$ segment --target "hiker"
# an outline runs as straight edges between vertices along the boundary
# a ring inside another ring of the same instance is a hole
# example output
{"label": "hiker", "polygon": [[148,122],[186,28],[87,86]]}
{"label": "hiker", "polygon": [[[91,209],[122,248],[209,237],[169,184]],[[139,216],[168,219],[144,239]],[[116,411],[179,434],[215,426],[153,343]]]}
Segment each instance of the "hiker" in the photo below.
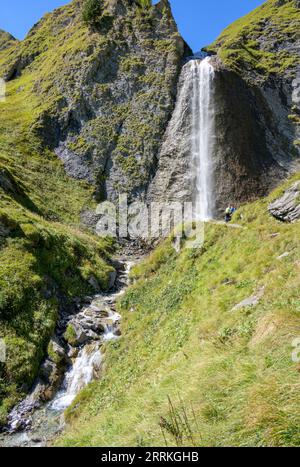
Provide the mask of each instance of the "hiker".
{"label": "hiker", "polygon": [[232,216],[236,210],[236,209],[231,203],[227,208],[225,212],[225,222],[227,223],[231,221],[232,220]]}
{"label": "hiker", "polygon": [[228,206],[225,212],[225,221],[226,223],[230,222],[232,217],[231,210],[230,206]]}

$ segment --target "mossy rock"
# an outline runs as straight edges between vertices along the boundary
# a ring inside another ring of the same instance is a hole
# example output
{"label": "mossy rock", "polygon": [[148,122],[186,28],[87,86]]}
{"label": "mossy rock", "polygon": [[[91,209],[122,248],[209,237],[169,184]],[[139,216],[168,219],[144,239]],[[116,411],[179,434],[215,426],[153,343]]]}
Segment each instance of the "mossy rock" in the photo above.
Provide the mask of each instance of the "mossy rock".
{"label": "mossy rock", "polygon": [[70,323],[69,323],[66,330],[64,334],[64,337],[68,344],[69,344],[72,346],[76,346],[77,342],[77,334],[75,330],[73,325]]}

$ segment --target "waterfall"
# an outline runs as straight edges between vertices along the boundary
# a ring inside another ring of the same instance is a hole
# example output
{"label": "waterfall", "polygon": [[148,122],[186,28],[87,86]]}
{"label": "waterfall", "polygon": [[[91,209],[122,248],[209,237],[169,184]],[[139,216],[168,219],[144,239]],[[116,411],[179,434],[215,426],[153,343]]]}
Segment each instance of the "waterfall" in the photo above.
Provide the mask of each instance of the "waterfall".
{"label": "waterfall", "polygon": [[203,220],[213,219],[215,208],[214,179],[214,168],[213,159],[215,132],[215,116],[213,96],[213,91],[214,69],[210,62],[210,58],[208,57],[203,60],[191,60],[188,65],[190,66],[190,74],[192,81],[192,95],[191,99],[192,113],[192,154],[193,168],[195,175],[194,201],[196,205],[196,219]]}
{"label": "waterfall", "polygon": [[51,408],[54,410],[64,410],[72,403],[79,391],[92,381],[95,379],[95,374],[100,370],[102,362],[102,356],[100,348],[98,344],[90,346],[85,346],[80,352],[74,364],[70,368],[66,374],[62,390],[58,392],[55,398],[51,404]]}

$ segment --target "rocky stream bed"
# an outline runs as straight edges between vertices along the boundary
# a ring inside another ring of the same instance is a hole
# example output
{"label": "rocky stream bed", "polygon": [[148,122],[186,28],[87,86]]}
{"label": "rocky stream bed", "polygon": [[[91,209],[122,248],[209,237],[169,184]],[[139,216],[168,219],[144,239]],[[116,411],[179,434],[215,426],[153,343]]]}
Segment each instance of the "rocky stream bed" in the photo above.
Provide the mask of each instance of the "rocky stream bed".
{"label": "rocky stream bed", "polygon": [[[8,418],[8,423],[0,437],[0,447],[44,447],[64,428],[64,411],[73,401],[80,390],[92,381],[101,377],[101,373],[104,357],[101,348],[105,342],[119,338],[121,334],[120,324],[121,317],[116,310],[116,301],[124,292],[129,283],[129,273],[132,266],[139,259],[130,253],[116,261],[117,274],[112,288],[109,292],[86,298],[83,304],[78,304],[78,310],[70,315],[66,314],[61,316],[54,336],[50,344],[52,351],[43,363],[40,369],[39,375],[29,395],[13,409]],[[72,345],[65,340],[64,335],[70,324],[72,328]]]}

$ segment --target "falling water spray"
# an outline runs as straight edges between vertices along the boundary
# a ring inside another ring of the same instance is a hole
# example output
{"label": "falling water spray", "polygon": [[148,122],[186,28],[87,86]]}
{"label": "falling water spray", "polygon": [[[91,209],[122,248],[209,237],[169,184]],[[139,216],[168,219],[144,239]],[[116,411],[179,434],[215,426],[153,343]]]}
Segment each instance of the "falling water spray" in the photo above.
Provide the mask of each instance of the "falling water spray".
{"label": "falling water spray", "polygon": [[192,60],[189,64],[191,72],[192,82],[192,95],[191,99],[192,105],[192,158],[195,178],[194,199],[196,207],[195,217],[199,220],[213,219],[215,208],[214,181],[214,153],[215,131],[214,85],[214,69],[210,62],[210,58],[208,57],[203,60]]}

